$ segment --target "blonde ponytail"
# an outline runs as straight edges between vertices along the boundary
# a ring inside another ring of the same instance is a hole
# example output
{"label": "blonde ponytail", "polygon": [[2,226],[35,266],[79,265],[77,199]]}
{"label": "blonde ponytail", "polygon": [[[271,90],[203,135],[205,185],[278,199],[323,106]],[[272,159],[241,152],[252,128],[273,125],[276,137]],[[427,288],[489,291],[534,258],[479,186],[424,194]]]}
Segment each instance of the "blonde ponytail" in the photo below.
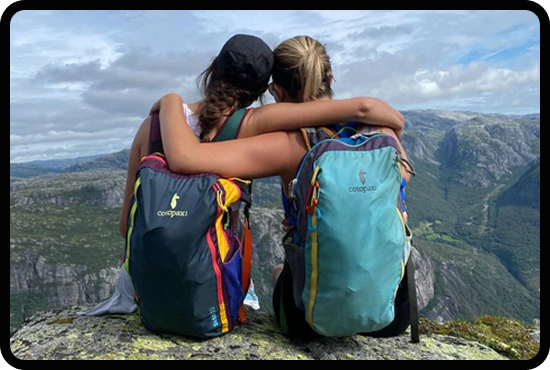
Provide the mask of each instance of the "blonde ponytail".
{"label": "blonde ponytail", "polygon": [[297,36],[283,42],[274,49],[275,66],[280,70],[285,71],[284,73],[291,74],[291,83],[280,83],[277,79],[277,75],[274,71],[273,79],[275,83],[281,84],[296,101],[304,102],[318,99],[322,97],[332,97],[332,90],[329,83],[333,76],[329,57],[324,46],[314,39],[308,36]]}

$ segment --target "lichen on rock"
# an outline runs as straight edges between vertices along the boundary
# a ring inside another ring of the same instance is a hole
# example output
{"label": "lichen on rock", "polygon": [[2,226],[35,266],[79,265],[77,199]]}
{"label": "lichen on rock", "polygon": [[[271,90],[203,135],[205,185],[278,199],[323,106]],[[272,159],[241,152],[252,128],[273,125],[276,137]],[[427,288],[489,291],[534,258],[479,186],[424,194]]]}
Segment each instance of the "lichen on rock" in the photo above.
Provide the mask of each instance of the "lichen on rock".
{"label": "lichen on rock", "polygon": [[44,312],[31,317],[10,339],[12,353],[18,360],[52,360],[147,359],[199,360],[204,359],[241,360],[267,360],[271,359],[308,360],[342,359],[355,360],[406,359],[431,360],[463,359],[482,360],[503,360],[507,359],[488,347],[478,343],[450,336],[438,335],[421,336],[421,343],[411,343],[409,332],[393,338],[373,338],[360,335],[344,338],[324,338],[306,342],[297,341],[287,337],[280,332],[272,316],[265,312],[248,310],[249,323],[237,325],[232,332],[222,337],[205,340],[201,340],[174,335],[155,335],[146,330],[140,321],[138,314],[86,317],[75,314],[83,308],[76,308]]}

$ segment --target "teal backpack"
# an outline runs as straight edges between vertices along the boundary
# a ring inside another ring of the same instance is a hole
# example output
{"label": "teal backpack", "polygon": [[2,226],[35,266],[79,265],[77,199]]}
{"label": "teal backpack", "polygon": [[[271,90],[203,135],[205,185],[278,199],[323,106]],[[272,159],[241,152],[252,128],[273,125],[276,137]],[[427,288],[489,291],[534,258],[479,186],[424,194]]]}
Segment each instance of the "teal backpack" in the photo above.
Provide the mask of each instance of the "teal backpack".
{"label": "teal backpack", "polygon": [[414,342],[418,342],[418,317],[415,286],[410,253],[412,235],[402,215],[402,165],[414,176],[414,170],[408,161],[401,157],[396,140],[390,135],[379,133],[366,136],[354,130],[349,134],[346,128],[336,136],[324,129],[302,129],[309,150],[302,160],[295,179],[288,185],[289,203],[297,226],[284,239],[286,259],[292,272],[294,287],[294,300],[297,306],[305,312],[306,320],[316,333],[330,337],[339,337],[378,331],[391,323],[394,318],[394,302],[398,288],[407,268],[411,314],[411,334]]}

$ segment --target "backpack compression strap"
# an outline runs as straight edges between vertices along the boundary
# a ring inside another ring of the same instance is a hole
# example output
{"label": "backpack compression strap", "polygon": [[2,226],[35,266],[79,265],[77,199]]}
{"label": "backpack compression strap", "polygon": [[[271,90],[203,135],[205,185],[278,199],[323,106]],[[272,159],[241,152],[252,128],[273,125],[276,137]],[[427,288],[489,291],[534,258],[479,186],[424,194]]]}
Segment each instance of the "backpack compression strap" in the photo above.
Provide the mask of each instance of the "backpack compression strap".
{"label": "backpack compression strap", "polygon": [[307,128],[302,128],[301,130],[303,137],[305,143],[308,150],[309,150],[316,144],[321,141],[326,139],[336,137],[336,132],[326,127],[309,127]]}
{"label": "backpack compression strap", "polygon": [[[242,239],[241,244],[242,244],[243,264],[243,273],[242,286],[243,292],[246,297],[250,284],[251,269],[252,259],[252,253],[253,249],[252,236],[250,228],[249,215],[249,205],[247,204],[244,211],[245,218],[244,219]],[[244,307],[244,301],[241,305],[238,316],[238,320],[242,323],[246,323],[247,319]]]}

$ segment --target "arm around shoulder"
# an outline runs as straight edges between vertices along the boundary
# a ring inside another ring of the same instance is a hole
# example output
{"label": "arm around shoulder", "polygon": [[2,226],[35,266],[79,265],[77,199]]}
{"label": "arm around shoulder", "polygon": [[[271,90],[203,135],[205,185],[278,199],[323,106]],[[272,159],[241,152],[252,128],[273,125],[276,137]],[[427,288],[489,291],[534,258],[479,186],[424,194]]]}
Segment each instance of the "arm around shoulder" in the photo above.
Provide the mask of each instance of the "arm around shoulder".
{"label": "arm around shoulder", "polygon": [[386,127],[393,129],[399,138],[405,126],[405,120],[402,114],[391,106],[386,102],[380,99],[371,97],[361,97],[361,106],[360,113],[361,117],[357,119],[359,122]]}
{"label": "arm around shoulder", "polygon": [[258,135],[264,133],[278,131],[291,131],[306,127],[331,125],[337,123],[353,121],[376,125],[389,127],[397,131],[403,130],[404,120],[402,115],[382,100],[368,97],[357,97],[343,100],[320,100],[302,103],[275,103],[252,109],[246,116],[241,129],[240,138]]}

